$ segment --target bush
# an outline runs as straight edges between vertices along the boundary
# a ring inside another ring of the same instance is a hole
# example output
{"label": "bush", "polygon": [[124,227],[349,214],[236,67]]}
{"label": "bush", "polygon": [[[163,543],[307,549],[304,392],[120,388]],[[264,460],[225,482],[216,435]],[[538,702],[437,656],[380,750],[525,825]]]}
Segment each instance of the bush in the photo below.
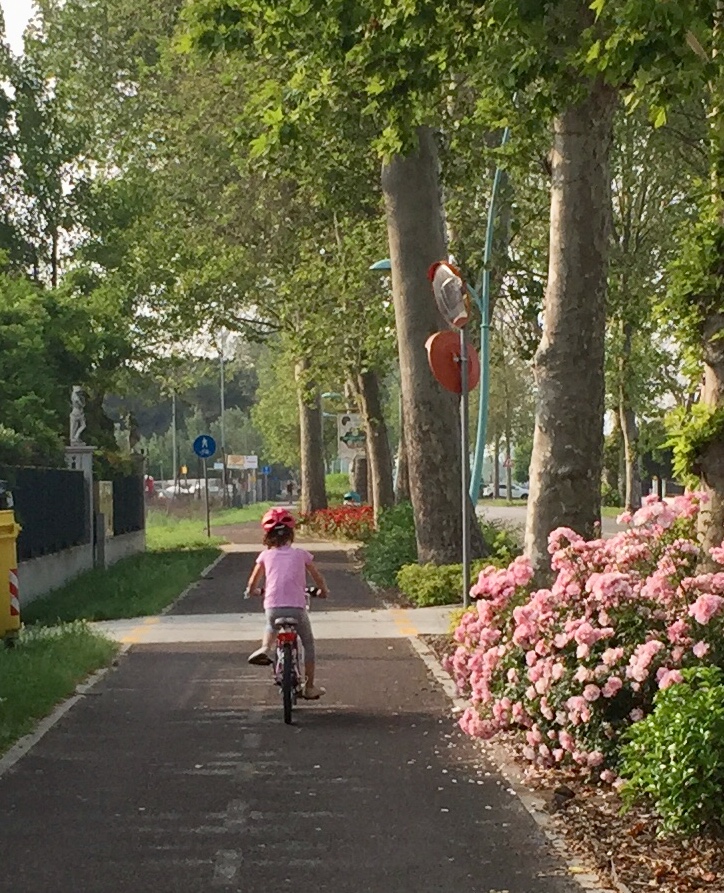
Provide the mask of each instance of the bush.
{"label": "bush", "polygon": [[310,532],[314,534],[332,538],[354,541],[366,541],[372,533],[374,526],[374,514],[371,506],[344,506],[316,511],[300,518],[299,524],[303,526]]}
{"label": "bush", "polygon": [[398,571],[405,565],[414,563],[417,559],[417,548],[412,507],[410,503],[403,503],[380,512],[378,527],[372,534],[365,546],[363,556],[363,577],[375,585],[385,588],[391,588],[395,586]]}
{"label": "bush", "polygon": [[[703,556],[695,534],[700,497],[691,493],[668,504],[649,497],[633,517],[625,512],[618,521],[631,526],[611,539],[587,541],[565,527],[552,532],[548,544],[555,581],[549,590],[532,588],[533,570],[525,558],[517,558],[505,569],[485,568],[471,592],[479,599],[475,610],[464,614],[454,636],[459,645],[448,665],[461,691],[471,700],[461,719],[461,727],[472,736],[491,739],[500,729],[516,732],[522,753],[528,760],[546,765],[572,765],[598,772],[605,781],[614,781],[622,732],[652,711],[656,692],[681,682],[681,669],[704,664],[724,666],[724,573],[697,574],[697,567]],[[714,561],[724,566],[724,546],[710,550]]]}
{"label": "bush", "polygon": [[344,494],[351,490],[349,475],[345,473],[334,473],[326,475],[325,482],[326,494],[330,503],[333,504],[342,503]]}
{"label": "bush", "polygon": [[[405,503],[382,512],[378,528],[373,534],[365,549],[363,575],[368,581],[385,588],[399,587],[403,593],[420,605],[453,604],[460,601],[462,586],[462,565],[437,566],[432,564],[421,567],[417,563],[417,549],[412,504]],[[492,551],[491,558],[474,563],[474,576],[483,567],[490,564],[509,563],[520,551],[520,546],[514,533],[502,523],[494,521],[481,523],[482,534]],[[406,570],[401,584],[398,575],[402,569]]]}
{"label": "bush", "polygon": [[[418,606],[422,607],[426,606],[456,604],[462,602],[463,571],[462,564],[448,565],[420,564],[410,564],[402,567],[397,573],[396,582],[399,590]],[[488,559],[473,562],[471,568],[471,578],[475,579],[484,567],[492,562]]]}
{"label": "bush", "polygon": [[503,522],[495,520],[481,520],[480,525],[483,537],[491,552],[492,564],[510,564],[522,551],[521,545],[518,535]]}
{"label": "bush", "polygon": [[683,682],[659,692],[654,699],[654,710],[646,719],[632,726],[626,736],[626,743],[622,750],[622,774],[627,780],[621,790],[627,808],[642,797],[650,801],[662,819],[660,831],[693,834],[708,826],[724,826],[724,801],[721,796],[724,785],[724,674],[719,667],[701,667],[683,671]]}
{"label": "bush", "polygon": [[619,490],[614,488],[609,483],[605,482],[602,485],[601,505],[605,507],[621,507],[623,504],[623,500]]}

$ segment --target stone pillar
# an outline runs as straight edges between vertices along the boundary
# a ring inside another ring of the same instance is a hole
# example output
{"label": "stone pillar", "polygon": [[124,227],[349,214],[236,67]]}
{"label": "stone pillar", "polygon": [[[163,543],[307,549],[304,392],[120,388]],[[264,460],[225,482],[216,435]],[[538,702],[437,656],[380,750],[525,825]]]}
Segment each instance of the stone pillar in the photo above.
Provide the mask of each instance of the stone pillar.
{"label": "stone pillar", "polygon": [[80,444],[74,444],[65,448],[66,462],[68,468],[81,471],[84,477],[85,489],[85,521],[87,542],[94,546],[94,557],[95,555],[95,539],[94,535],[95,521],[95,506],[93,476],[93,454],[97,447]]}

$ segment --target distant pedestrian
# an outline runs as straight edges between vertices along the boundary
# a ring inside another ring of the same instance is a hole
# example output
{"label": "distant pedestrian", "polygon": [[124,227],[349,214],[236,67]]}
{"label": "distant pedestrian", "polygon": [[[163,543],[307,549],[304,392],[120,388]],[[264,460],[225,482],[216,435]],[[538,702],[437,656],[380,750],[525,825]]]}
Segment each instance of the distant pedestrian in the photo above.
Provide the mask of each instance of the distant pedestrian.
{"label": "distant pedestrian", "polygon": [[293,501],[294,489],[294,484],[292,480],[288,480],[286,487],[286,491],[289,504]]}

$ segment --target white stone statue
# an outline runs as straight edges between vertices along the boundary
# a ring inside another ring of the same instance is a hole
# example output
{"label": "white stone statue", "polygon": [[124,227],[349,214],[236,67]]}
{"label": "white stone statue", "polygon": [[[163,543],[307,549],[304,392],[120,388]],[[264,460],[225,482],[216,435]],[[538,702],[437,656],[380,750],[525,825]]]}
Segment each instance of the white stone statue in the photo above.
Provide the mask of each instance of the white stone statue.
{"label": "white stone statue", "polygon": [[70,427],[70,445],[84,445],[81,435],[86,428],[86,422],[84,409],[85,405],[85,397],[81,387],[77,385],[72,387],[71,400]]}

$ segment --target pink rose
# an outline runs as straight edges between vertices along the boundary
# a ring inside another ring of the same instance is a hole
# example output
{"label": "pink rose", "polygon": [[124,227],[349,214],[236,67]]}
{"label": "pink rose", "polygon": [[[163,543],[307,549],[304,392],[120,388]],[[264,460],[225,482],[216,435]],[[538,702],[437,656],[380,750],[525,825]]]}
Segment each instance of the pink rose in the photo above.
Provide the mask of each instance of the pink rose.
{"label": "pink rose", "polygon": [[705,625],[717,614],[721,612],[724,607],[724,599],[720,596],[708,594],[702,594],[689,609],[690,615],[700,624]]}
{"label": "pink rose", "polygon": [[590,703],[592,703],[599,699],[601,693],[601,689],[597,685],[593,684],[589,684],[584,688],[583,693],[583,697]]}
{"label": "pink rose", "polygon": [[611,676],[606,682],[601,690],[602,693],[605,698],[612,698],[623,688],[623,682],[618,676]]}
{"label": "pink rose", "polygon": [[702,658],[709,652],[710,648],[709,644],[703,641],[700,641],[694,645],[693,650],[694,655],[698,658]]}
{"label": "pink rose", "polygon": [[657,674],[657,679],[659,687],[662,690],[679,683],[683,682],[683,675],[677,670],[672,670],[661,667]]}

